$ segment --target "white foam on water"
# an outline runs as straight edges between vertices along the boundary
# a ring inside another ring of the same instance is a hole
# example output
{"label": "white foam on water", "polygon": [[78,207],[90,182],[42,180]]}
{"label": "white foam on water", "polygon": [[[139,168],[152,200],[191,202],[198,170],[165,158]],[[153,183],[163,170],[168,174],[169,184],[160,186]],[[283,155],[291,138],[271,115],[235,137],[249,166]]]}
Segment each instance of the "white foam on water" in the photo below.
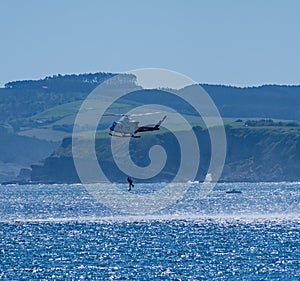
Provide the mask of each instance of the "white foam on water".
{"label": "white foam on water", "polygon": [[125,216],[113,216],[95,217],[91,216],[83,217],[54,218],[48,218],[38,219],[30,218],[26,219],[26,218],[10,220],[11,219],[4,220],[0,220],[0,223],[13,224],[47,224],[82,223],[97,223],[101,224],[112,223],[124,223],[147,222],[163,222],[182,221],[198,223],[199,222],[205,222],[209,221],[218,223],[219,222],[237,221],[246,223],[249,222],[249,223],[263,221],[275,221],[279,222],[288,221],[292,221],[300,223],[300,215],[297,213],[285,214],[272,214],[250,215],[252,214],[244,215],[203,215],[188,213],[183,214],[171,214],[161,215]]}
{"label": "white foam on water", "polygon": [[[207,198],[201,200],[193,198],[193,194],[162,211],[152,214],[132,215],[106,211],[101,206],[97,205],[80,184],[76,185],[40,185],[4,186],[0,191],[0,223],[98,223],[148,222],[189,221],[205,221],[210,220],[215,221],[230,220],[237,221],[276,220],[280,221],[291,220],[298,222],[300,218],[300,182],[283,182],[279,183],[219,183]],[[136,190],[150,189],[154,190],[162,184],[136,184]],[[230,188],[237,188],[243,192],[240,194],[228,194],[224,192]],[[127,185],[119,184],[120,188],[127,189]],[[197,186],[196,181],[192,186]]]}

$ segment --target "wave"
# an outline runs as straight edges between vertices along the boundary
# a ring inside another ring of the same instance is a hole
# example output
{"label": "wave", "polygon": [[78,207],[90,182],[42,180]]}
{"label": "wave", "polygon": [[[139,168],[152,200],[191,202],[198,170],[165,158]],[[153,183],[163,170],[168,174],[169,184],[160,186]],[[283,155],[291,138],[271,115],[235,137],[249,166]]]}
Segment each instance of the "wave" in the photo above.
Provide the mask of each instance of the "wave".
{"label": "wave", "polygon": [[0,223],[5,224],[52,224],[75,223],[93,223],[104,224],[117,223],[154,222],[172,222],[177,221],[177,222],[200,223],[212,222],[218,223],[227,222],[231,222],[250,223],[264,221],[274,221],[278,222],[291,221],[300,223],[300,215],[297,213],[283,214],[279,213],[269,214],[257,214],[231,215],[227,214],[217,215],[204,215],[189,213],[183,213],[181,214],[151,215],[135,216],[134,215],[94,217],[95,216],[78,217],[36,218],[8,219],[0,220]]}

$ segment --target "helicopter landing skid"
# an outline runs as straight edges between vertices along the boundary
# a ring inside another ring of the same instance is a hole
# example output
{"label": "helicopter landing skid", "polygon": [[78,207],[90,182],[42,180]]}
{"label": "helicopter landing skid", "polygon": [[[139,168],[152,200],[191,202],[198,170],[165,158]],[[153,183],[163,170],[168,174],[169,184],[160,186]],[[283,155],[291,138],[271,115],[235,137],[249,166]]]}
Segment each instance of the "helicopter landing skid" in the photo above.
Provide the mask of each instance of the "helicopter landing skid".
{"label": "helicopter landing skid", "polygon": [[124,135],[120,135],[109,133],[110,136],[114,137],[118,137],[122,138],[127,137],[137,138],[141,138],[141,136],[132,135],[126,134],[128,135],[122,134]]}

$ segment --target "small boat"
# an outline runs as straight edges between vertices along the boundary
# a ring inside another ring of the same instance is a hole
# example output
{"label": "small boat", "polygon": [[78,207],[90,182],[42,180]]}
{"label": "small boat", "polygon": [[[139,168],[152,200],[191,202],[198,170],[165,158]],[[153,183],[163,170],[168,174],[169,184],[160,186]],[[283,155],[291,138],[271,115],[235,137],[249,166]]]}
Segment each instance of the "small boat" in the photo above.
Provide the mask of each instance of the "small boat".
{"label": "small boat", "polygon": [[242,191],[234,189],[230,189],[232,190],[227,190],[226,193],[231,194],[231,193],[235,194],[239,194],[243,192]]}

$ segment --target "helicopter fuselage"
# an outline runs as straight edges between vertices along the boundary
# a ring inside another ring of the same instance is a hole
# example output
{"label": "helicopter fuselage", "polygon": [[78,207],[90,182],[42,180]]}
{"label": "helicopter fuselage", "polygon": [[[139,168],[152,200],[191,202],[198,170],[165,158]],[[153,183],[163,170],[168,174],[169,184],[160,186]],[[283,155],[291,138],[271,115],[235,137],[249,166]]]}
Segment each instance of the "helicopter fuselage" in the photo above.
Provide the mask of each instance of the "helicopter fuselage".
{"label": "helicopter fuselage", "polygon": [[114,135],[116,135],[120,134],[120,136],[133,136],[135,132],[139,127],[138,124],[140,123],[137,121],[131,120],[128,118],[124,118],[124,119],[113,123],[111,127],[110,126],[110,131],[113,132]]}
{"label": "helicopter fuselage", "polygon": [[112,136],[125,137],[138,137],[140,136],[135,136],[135,134],[140,132],[155,131],[160,129],[160,126],[162,122],[166,119],[166,116],[155,125],[153,126],[139,126],[140,121],[136,121],[131,119],[126,116],[120,120],[116,122],[113,122],[112,126],[110,128],[110,133],[108,133]]}

